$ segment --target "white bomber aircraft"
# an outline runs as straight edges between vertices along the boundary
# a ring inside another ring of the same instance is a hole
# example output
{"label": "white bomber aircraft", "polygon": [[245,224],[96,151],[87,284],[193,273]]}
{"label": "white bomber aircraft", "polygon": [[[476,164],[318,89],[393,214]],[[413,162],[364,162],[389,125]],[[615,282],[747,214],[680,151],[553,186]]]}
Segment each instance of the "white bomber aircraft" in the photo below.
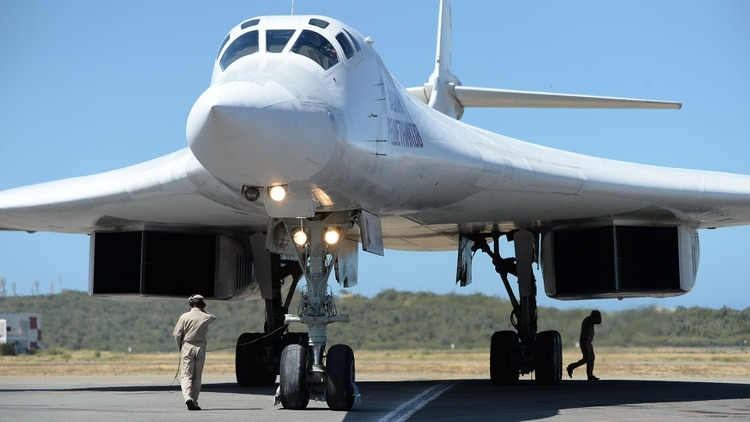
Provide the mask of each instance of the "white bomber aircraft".
{"label": "white bomber aircraft", "polygon": [[[441,2],[435,70],[424,86],[405,89],[393,78],[366,38],[342,22],[323,16],[263,16],[246,20],[232,29],[219,48],[210,87],[196,100],[187,122],[188,148],[141,164],[105,173],[0,191],[0,229],[91,234],[90,291],[91,295],[118,298],[186,297],[196,292],[214,300],[263,299],[267,305],[264,332],[241,334],[237,340],[236,373],[240,385],[271,385],[280,374],[278,398],[283,407],[303,410],[311,399],[324,399],[333,410],[349,410],[359,397],[354,378],[354,354],[346,344],[327,347],[326,326],[350,317],[338,314],[327,282],[331,273],[345,287],[357,283],[357,250],[383,255],[384,248],[413,251],[457,251],[456,281],[468,285],[475,251],[488,253],[512,300],[515,331],[499,331],[491,337],[490,379],[497,384],[513,383],[534,370],[538,384],[556,383],[562,376],[561,336],[557,331],[537,331],[535,263],[541,263],[546,295],[563,299],[681,295],[693,287],[698,261],[698,229],[750,224],[750,176],[642,165],[586,156],[527,143],[458,122],[466,107],[552,107],[679,108],[679,104],[668,102],[501,90],[463,86],[450,69],[450,3]],[[306,279],[298,315],[289,314],[289,301],[303,275]],[[515,256],[500,256],[499,240],[513,241]],[[288,332],[290,321],[306,324],[308,333]],[[510,285],[509,274],[518,279],[518,298]]]}

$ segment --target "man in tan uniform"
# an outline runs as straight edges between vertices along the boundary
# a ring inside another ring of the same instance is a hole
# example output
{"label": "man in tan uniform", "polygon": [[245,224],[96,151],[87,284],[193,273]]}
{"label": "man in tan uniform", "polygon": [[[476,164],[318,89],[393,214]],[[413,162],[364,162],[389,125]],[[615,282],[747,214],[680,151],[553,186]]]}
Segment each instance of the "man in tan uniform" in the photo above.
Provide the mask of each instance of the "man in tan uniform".
{"label": "man in tan uniform", "polygon": [[184,400],[189,410],[202,410],[198,405],[198,398],[201,388],[201,379],[205,361],[208,327],[217,317],[205,311],[206,306],[203,296],[196,294],[189,298],[190,311],[181,315],[173,331],[176,342],[180,350],[181,358],[180,370],[181,374],[181,386]]}

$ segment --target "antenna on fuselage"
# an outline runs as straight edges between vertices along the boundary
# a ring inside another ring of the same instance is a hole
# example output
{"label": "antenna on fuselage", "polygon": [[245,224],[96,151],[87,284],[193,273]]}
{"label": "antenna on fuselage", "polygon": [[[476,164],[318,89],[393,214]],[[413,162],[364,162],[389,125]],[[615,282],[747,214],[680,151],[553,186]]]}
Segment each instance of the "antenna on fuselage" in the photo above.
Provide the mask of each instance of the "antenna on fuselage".
{"label": "antenna on fuselage", "polygon": [[294,0],[291,0],[291,15],[293,16],[294,14],[295,4]]}

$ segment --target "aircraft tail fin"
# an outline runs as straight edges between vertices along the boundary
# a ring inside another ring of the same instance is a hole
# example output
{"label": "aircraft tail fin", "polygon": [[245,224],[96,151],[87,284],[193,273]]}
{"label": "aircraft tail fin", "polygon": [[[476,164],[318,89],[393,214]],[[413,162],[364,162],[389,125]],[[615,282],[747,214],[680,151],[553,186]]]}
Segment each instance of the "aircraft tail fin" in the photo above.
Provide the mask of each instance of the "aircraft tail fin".
{"label": "aircraft tail fin", "polygon": [[427,82],[423,87],[410,88],[409,91],[431,107],[447,115],[460,119],[463,113],[463,108],[454,94],[454,87],[462,85],[460,81],[451,71],[451,39],[452,31],[451,4],[450,0],[441,0],[440,5],[435,63],[434,69]]}
{"label": "aircraft tail fin", "polygon": [[665,101],[555,93],[510,90],[462,86],[460,79],[451,72],[451,62],[452,14],[450,0],[441,0],[440,6],[435,67],[426,84],[421,87],[407,88],[410,93],[433,108],[447,115],[460,119],[465,107],[502,107],[525,108],[613,108],[680,109],[682,103]]}

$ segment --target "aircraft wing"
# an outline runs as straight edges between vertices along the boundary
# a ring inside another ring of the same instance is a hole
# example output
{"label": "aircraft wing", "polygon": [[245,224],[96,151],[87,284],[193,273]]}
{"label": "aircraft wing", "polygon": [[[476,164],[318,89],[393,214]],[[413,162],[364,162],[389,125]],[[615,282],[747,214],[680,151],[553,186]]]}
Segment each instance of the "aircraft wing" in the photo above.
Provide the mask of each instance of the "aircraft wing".
{"label": "aircraft wing", "polygon": [[[239,229],[247,231],[259,231],[266,228],[268,216],[262,202],[248,202],[210,175],[197,161],[189,149],[185,149],[136,165],[103,173],[48,182],[0,192],[0,230],[37,232],[38,231],[89,234],[95,231],[123,231],[168,228],[174,231],[193,231],[203,229]],[[427,226],[404,217],[392,216],[384,218],[383,237],[388,248],[403,250],[453,250],[458,237],[456,225],[439,225]]]}
{"label": "aircraft wing", "polygon": [[[600,221],[604,219],[635,219],[664,224],[687,224],[696,228],[712,228],[750,224],[750,177],[725,173],[657,167],[581,156],[580,166],[535,163],[517,159],[501,160],[478,181],[473,194],[462,193],[455,201],[439,208],[381,216],[384,246],[389,249],[431,251],[455,249],[460,233],[487,230],[494,225],[507,230],[528,227],[551,229]],[[0,230],[84,233],[151,229],[169,226],[172,230],[204,228],[259,231],[267,227],[268,213],[262,202],[249,202],[208,173],[195,158],[188,148],[138,165],[99,174],[44,183],[0,192]],[[503,185],[509,171],[523,183],[520,188]],[[509,163],[519,166],[511,171],[500,167]],[[483,151],[487,158],[502,153]],[[559,157],[566,153],[550,149]]]}
{"label": "aircraft wing", "polygon": [[96,230],[141,230],[145,227],[206,227],[265,226],[267,217],[263,207],[243,202],[202,168],[189,150],[185,148],[174,153],[133,166],[93,175],[66,179],[7,190],[0,193],[0,230],[46,231],[68,233],[91,233]]}

